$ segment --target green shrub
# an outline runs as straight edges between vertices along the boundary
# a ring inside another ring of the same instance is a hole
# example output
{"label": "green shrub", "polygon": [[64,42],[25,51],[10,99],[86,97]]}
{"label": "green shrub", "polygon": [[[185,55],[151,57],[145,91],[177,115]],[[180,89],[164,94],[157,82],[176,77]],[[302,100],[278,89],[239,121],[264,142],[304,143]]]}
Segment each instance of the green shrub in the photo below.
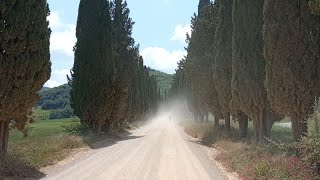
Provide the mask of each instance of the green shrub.
{"label": "green shrub", "polygon": [[89,126],[81,124],[82,123],[75,123],[65,126],[61,126],[65,129],[63,131],[68,134],[75,135],[88,135],[90,133]]}
{"label": "green shrub", "polygon": [[66,107],[62,109],[59,109],[51,110],[49,115],[49,119],[61,119],[68,118],[72,117],[74,113],[73,114],[73,109],[69,106]]}
{"label": "green shrub", "polygon": [[309,129],[308,136],[302,138],[301,142],[298,145],[299,151],[303,160],[308,163],[313,167],[319,172],[320,172],[320,115],[319,113],[315,113],[310,119],[310,124]]}
{"label": "green shrub", "polygon": [[239,131],[233,127],[232,126],[230,131],[226,131],[225,127],[221,126],[217,127],[213,126],[211,128],[207,129],[203,135],[202,140],[202,141],[205,145],[209,145],[209,146],[213,144],[218,141],[223,140],[238,140],[239,136]]}

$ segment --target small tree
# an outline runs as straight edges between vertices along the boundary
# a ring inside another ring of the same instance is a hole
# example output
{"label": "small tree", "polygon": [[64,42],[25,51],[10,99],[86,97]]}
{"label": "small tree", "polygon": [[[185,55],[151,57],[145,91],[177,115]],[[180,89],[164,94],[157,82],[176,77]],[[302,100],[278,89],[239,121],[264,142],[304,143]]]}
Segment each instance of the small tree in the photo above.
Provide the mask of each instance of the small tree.
{"label": "small tree", "polygon": [[309,132],[307,137],[303,137],[301,141],[298,145],[301,155],[302,159],[311,165],[319,172],[320,172],[320,161],[319,163],[320,155],[320,113],[316,113],[311,116],[309,120],[311,121]]}
{"label": "small tree", "polygon": [[9,123],[14,120],[15,127],[21,131],[23,130],[28,120],[27,116],[31,109],[35,104],[39,98],[37,92],[40,91],[43,85],[50,77],[50,69],[51,65],[50,60],[49,46],[50,32],[48,28],[48,23],[46,19],[49,13],[49,9],[46,0],[31,0],[27,1],[1,1],[0,4],[0,53],[0,83],[1,87],[0,92],[0,154],[7,153],[9,133]]}

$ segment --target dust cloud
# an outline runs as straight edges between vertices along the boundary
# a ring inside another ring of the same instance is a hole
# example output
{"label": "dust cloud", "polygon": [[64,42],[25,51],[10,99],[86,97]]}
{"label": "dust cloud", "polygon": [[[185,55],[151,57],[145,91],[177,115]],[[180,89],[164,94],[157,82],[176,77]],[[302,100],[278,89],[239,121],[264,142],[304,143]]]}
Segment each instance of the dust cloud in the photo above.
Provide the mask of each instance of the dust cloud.
{"label": "dust cloud", "polygon": [[172,121],[176,123],[178,123],[182,121],[188,121],[192,120],[192,115],[190,111],[188,110],[187,101],[185,98],[181,97],[174,97],[176,98],[171,98],[160,104],[156,113],[149,117],[149,122],[167,121]]}

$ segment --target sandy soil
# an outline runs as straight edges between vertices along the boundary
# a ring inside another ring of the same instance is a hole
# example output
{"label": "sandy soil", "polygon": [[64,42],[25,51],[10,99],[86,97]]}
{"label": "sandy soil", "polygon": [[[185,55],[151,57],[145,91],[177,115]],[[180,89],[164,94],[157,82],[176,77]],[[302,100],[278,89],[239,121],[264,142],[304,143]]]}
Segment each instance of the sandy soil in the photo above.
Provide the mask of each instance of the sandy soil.
{"label": "sandy soil", "polygon": [[229,179],[230,177],[226,175],[222,169],[208,156],[208,149],[200,145],[197,140],[187,136],[175,122],[168,120],[160,119],[152,122],[139,129],[135,130],[131,134],[116,141],[110,139],[102,143],[95,148],[82,155],[78,158],[51,171],[45,179],[51,179],[62,180],[74,179],[79,180],[83,179],[124,180],[134,179],[141,180],[155,180],[159,179],[168,180],[184,180]]}

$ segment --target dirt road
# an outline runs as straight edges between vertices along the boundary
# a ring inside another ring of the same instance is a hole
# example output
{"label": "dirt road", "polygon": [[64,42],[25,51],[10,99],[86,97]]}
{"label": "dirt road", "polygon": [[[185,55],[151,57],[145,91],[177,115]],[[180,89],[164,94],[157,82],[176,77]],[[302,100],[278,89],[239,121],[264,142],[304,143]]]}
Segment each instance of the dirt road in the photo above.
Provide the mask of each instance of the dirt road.
{"label": "dirt road", "polygon": [[191,138],[184,134],[179,126],[174,122],[167,119],[159,119],[139,129],[134,131],[128,137],[116,142],[108,142],[104,144],[99,148],[91,151],[71,163],[57,169],[49,174],[45,179],[65,180],[70,179],[80,180],[81,179],[125,180],[129,179],[144,180],[155,180],[159,179],[164,180],[185,180],[228,179],[209,159],[202,146],[191,140]]}

